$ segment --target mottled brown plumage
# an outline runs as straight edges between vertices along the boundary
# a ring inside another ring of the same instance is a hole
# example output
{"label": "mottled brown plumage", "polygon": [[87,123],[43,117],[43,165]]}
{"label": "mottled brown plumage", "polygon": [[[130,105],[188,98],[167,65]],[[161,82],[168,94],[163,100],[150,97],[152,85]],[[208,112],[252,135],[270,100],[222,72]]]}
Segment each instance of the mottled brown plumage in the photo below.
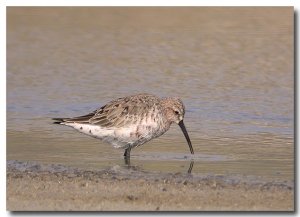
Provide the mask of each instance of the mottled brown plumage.
{"label": "mottled brown plumage", "polygon": [[117,99],[110,102],[98,109],[86,115],[72,118],[55,118],[56,122],[54,123],[70,126],[85,134],[98,138],[118,148],[125,148],[126,150],[124,155],[129,156],[131,148],[141,145],[148,141],[161,135],[167,131],[173,122],[179,124],[188,142],[192,155],[193,153],[192,146],[183,122],[185,112],[185,108],[182,102],[179,98],[172,97],[166,98],[159,98],[153,95],[144,93]]}

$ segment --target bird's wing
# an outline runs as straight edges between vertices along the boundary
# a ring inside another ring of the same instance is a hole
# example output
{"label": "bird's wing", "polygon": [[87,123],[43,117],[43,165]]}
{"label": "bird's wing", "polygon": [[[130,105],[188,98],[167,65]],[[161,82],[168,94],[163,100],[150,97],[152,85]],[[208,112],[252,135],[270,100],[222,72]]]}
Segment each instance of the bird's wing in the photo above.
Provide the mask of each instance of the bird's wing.
{"label": "bird's wing", "polygon": [[125,97],[111,102],[104,106],[100,108],[90,120],[89,120],[91,124],[98,125],[105,127],[121,127],[125,125],[136,124],[139,118],[144,117],[149,113],[155,102],[150,100],[144,101],[139,98],[133,98]]}
{"label": "bird's wing", "polygon": [[146,116],[151,110],[154,106],[158,106],[158,99],[150,95],[143,97],[128,97],[120,98],[116,100],[110,102],[104,106],[86,115],[78,117],[72,118],[64,119],[64,121],[69,122],[73,122],[90,124],[97,125],[104,127],[121,127],[132,124],[137,123],[138,119],[142,117],[142,118]]}

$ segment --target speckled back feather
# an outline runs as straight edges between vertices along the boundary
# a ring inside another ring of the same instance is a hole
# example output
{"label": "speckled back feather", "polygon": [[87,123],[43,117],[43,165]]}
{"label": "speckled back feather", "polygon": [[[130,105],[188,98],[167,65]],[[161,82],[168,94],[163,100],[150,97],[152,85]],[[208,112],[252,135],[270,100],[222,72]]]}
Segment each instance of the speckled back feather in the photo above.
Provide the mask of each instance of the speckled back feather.
{"label": "speckled back feather", "polygon": [[149,94],[137,94],[139,95],[130,96],[117,99],[112,101],[98,109],[86,115],[72,118],[63,119],[64,122],[71,122],[84,123],[89,124],[98,125],[102,127],[115,127],[119,128],[129,124],[133,124],[141,119],[141,117],[147,117],[151,111],[159,110],[161,113],[162,107],[160,103],[161,99],[153,95]]}

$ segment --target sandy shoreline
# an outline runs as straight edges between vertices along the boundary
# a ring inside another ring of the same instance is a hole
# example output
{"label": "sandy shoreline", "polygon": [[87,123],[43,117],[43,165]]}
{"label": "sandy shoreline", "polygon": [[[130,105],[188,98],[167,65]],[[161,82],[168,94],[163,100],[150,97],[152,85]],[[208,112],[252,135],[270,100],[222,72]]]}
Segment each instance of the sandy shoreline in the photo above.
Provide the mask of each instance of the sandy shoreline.
{"label": "sandy shoreline", "polygon": [[168,174],[163,176],[154,174],[142,174],[135,168],[124,170],[117,168],[108,170],[94,171],[87,171],[76,169],[72,169],[59,165],[43,165],[32,163],[11,161],[7,163],[7,210],[14,211],[50,211],[54,210],[59,211],[77,210],[84,211],[133,211],[137,210],[142,211],[153,211],[157,210],[164,211],[180,210],[201,211],[239,210],[272,211],[270,210],[290,211],[294,211],[294,187],[289,184],[271,182],[263,183],[249,183],[241,181],[229,181],[222,178],[215,177],[205,178],[196,178],[189,174]]}

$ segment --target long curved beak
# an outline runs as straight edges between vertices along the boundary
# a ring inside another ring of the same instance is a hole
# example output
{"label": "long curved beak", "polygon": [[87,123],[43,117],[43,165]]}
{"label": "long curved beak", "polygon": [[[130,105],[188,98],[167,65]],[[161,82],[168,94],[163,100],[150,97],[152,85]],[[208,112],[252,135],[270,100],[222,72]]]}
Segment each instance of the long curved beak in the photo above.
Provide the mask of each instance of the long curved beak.
{"label": "long curved beak", "polygon": [[193,148],[188,134],[186,130],[185,126],[183,122],[183,120],[181,120],[178,124],[180,127],[186,139],[190,149],[191,154],[194,154]]}

